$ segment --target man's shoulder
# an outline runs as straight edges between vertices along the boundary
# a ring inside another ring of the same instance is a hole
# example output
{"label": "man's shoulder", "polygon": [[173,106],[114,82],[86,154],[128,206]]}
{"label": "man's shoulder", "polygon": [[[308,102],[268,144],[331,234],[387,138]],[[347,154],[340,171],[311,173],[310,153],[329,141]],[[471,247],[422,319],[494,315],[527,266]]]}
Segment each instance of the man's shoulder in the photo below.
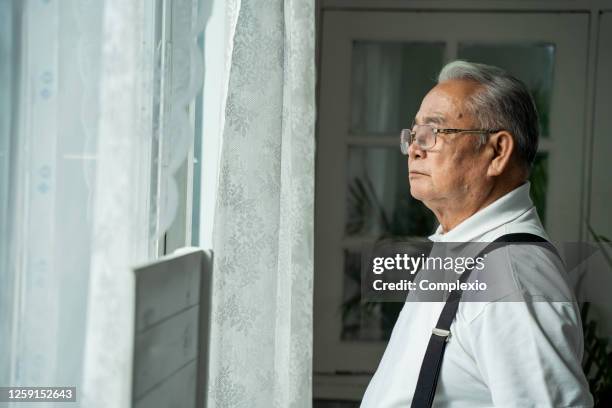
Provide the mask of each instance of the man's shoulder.
{"label": "man's shoulder", "polygon": [[[554,301],[572,301],[573,297],[564,263],[557,249],[552,242],[541,223],[534,207],[517,219],[496,230],[494,236],[490,236],[488,240],[492,241],[505,235],[516,234],[529,234],[542,238],[548,242],[523,242],[502,244],[487,255],[487,276],[489,280],[496,279],[507,285],[506,289],[510,288],[510,283],[514,284],[513,289],[530,296],[547,297]],[[502,293],[505,297],[508,293]]]}
{"label": "man's shoulder", "polygon": [[545,297],[553,301],[569,301],[573,298],[569,289],[569,279],[564,263],[552,245],[548,243],[506,243],[486,254],[484,262],[485,267],[474,275],[470,280],[477,279],[481,282],[486,282],[490,290],[497,289],[491,295],[490,301],[501,300],[516,291],[521,293],[520,300],[530,296]]}
{"label": "man's shoulder", "polygon": [[487,254],[484,263],[485,267],[481,270],[474,270],[470,276],[469,282],[478,283],[479,287],[487,289],[479,291],[467,291],[463,293],[462,302],[466,304],[460,311],[467,320],[471,320],[485,308],[487,304],[498,302],[512,303],[521,302],[574,302],[575,300],[567,272],[564,265],[563,261],[555,251],[546,245],[527,243],[509,243],[498,247]]}

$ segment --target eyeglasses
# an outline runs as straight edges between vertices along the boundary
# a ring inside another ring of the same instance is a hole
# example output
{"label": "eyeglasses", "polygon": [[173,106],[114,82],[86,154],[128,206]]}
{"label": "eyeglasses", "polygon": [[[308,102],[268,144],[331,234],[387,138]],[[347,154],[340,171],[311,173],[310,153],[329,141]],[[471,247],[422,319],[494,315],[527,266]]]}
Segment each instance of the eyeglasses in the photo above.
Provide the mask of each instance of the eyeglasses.
{"label": "eyeglasses", "polygon": [[437,134],[483,134],[487,135],[499,132],[503,129],[494,130],[472,129],[456,129],[452,128],[440,129],[434,127],[430,125],[413,125],[412,129],[402,129],[400,137],[400,147],[403,154],[408,156],[409,145],[416,141],[417,146],[422,150],[426,151],[432,149],[436,143]]}

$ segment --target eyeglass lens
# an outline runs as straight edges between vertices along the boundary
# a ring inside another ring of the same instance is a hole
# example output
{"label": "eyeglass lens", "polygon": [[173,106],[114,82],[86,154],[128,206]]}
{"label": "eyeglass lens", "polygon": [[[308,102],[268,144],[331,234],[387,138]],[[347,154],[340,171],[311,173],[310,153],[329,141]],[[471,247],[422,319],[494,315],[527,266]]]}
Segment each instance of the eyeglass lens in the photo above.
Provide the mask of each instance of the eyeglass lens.
{"label": "eyeglass lens", "polygon": [[425,125],[416,125],[412,128],[415,133],[414,140],[412,141],[416,142],[419,147],[423,148],[427,148],[431,147],[434,143],[434,135],[432,127]]}
{"label": "eyeglass lens", "polygon": [[412,142],[416,142],[419,147],[425,149],[431,148],[435,143],[435,137],[432,126],[422,125],[415,125],[412,130],[408,129],[402,130],[401,135],[400,147],[403,154],[407,155],[409,146]]}

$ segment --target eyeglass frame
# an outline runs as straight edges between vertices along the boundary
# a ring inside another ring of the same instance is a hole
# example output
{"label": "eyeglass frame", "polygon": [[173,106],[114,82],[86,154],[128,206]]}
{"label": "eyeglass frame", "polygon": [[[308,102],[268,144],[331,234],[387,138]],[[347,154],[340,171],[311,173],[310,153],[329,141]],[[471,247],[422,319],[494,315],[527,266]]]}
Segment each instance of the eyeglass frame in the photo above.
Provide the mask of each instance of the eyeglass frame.
{"label": "eyeglass frame", "polygon": [[[505,130],[503,129],[490,130],[482,129],[468,129],[446,128],[437,128],[431,125],[426,124],[422,125],[413,124],[411,129],[402,129],[400,133],[400,147],[402,154],[407,155],[409,146],[414,142],[416,132],[413,130],[415,126],[427,126],[431,128],[434,139],[433,144],[429,147],[425,148],[419,145],[420,150],[429,151],[437,144],[437,134],[482,134],[489,135]],[[405,132],[408,132],[409,136],[408,140],[405,142]]]}

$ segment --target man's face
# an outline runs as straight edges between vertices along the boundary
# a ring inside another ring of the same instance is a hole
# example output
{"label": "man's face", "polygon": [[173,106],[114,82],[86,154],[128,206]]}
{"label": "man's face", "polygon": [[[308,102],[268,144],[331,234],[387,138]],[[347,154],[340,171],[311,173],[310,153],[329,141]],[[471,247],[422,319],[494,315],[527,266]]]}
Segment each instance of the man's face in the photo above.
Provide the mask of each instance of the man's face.
{"label": "man's face", "polygon": [[[438,134],[435,146],[427,151],[420,149],[415,142],[409,146],[408,162],[410,190],[413,197],[423,202],[429,207],[437,207],[442,210],[446,207],[459,205],[472,197],[482,188],[485,181],[488,161],[477,147],[479,134]],[[476,129],[474,118],[465,109],[464,102],[479,86],[474,82],[458,80],[444,81],[434,87],[424,98],[414,121],[419,125],[426,124],[438,128]]]}

